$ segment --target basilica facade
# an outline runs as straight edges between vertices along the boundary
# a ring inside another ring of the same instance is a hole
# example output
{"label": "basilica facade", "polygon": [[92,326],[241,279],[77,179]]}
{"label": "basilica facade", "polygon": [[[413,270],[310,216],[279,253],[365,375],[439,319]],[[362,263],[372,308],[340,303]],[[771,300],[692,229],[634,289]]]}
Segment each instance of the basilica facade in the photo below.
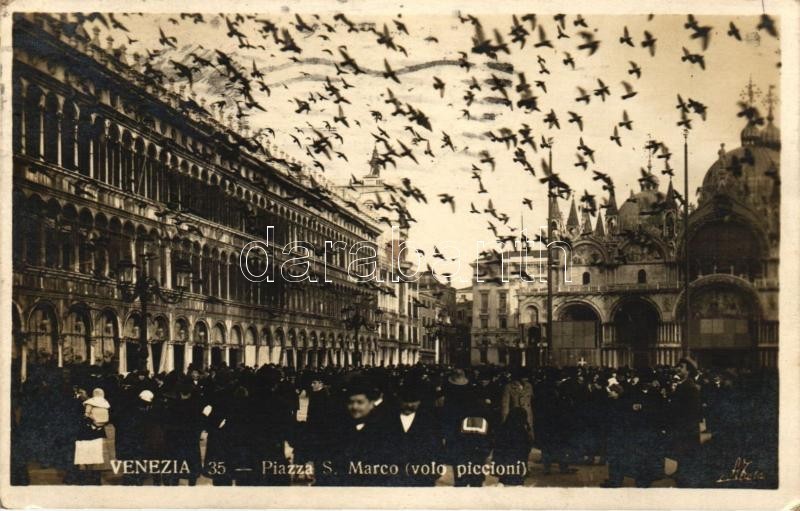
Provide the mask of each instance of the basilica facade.
{"label": "basilica facade", "polygon": [[[648,170],[639,181],[640,192],[631,194],[619,207],[613,194],[594,222],[572,202],[566,222],[554,200],[552,204],[554,237],[569,242],[569,265],[562,259],[554,272],[553,331],[549,337],[546,331],[547,292],[545,283],[516,285],[519,318],[521,343],[514,339],[504,344],[523,346],[531,363],[647,366],[673,364],[687,351],[703,365],[738,366],[777,366],[778,345],[778,284],[780,197],[780,134],[772,115],[772,100],[768,100],[769,113],[763,128],[749,122],[741,133],[741,146],[730,150],[721,145],[716,162],[708,169],[688,217],[688,229],[684,237],[682,200],[670,181],[663,192],[659,178]],[[492,346],[493,342],[473,326],[473,346]],[[688,333],[684,326],[685,310],[689,309]],[[684,275],[688,267],[688,305]],[[688,265],[686,259],[684,239],[688,240]]]}
{"label": "basilica facade", "polygon": [[[773,97],[770,90],[765,128],[749,122],[740,133],[740,147],[730,150],[721,145],[717,159],[705,173],[695,204],[691,204],[685,233],[682,199],[671,179],[665,186],[649,166],[643,171],[638,190],[619,205],[613,192],[595,218],[571,201],[565,221],[558,199],[550,199],[551,238],[562,247],[554,250],[552,320],[552,333],[547,333],[547,253],[543,246],[486,255],[472,264],[477,274],[483,277],[472,282],[471,364],[649,366],[674,363],[686,352],[705,365],[738,366],[776,366],[778,353],[778,281],[780,226],[780,134],[772,115]],[[689,310],[688,333],[684,311]]]}

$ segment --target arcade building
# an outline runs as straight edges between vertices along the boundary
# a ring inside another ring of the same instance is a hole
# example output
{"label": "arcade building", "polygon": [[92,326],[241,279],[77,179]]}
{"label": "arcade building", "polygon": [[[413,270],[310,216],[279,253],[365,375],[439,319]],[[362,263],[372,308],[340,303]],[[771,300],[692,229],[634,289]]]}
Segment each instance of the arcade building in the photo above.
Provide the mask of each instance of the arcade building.
{"label": "arcade building", "polygon": [[[304,240],[322,248],[325,242],[375,242],[383,229],[371,216],[347,206],[347,199],[330,187],[322,186],[296,162],[282,158],[279,149],[257,141],[231,119],[213,115],[195,95],[142,76],[123,47],[78,30],[68,30],[67,15],[15,14],[13,33],[13,223],[12,370],[19,382],[35,366],[99,365],[123,373],[143,366],[153,373],[219,364],[256,366],[273,363],[294,368],[399,363],[399,341],[366,329],[349,328],[352,318],[343,318],[342,305],[356,296],[375,302],[378,292],[358,285],[347,271],[355,257],[347,252],[313,252],[311,271],[320,276],[325,266],[332,283],[251,282],[239,271],[241,249],[252,240],[268,240],[267,226],[274,226],[274,243]],[[140,299],[128,299],[125,292],[146,281],[152,293],[144,316]],[[267,259],[255,250],[246,262],[254,275],[266,270]],[[280,265],[288,256],[276,252],[270,259]],[[161,298],[179,298],[175,304]]]}

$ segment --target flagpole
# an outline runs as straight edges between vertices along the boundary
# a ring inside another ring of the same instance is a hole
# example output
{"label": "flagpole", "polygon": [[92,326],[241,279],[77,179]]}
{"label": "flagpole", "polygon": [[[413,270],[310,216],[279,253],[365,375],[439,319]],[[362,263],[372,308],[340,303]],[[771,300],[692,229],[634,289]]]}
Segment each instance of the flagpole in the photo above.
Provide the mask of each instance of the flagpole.
{"label": "flagpole", "polygon": [[689,292],[690,270],[690,255],[688,241],[688,219],[689,205],[688,170],[688,128],[683,128],[684,146],[684,184],[683,227],[684,263],[684,280],[683,284],[684,292],[684,320],[682,340],[682,354],[684,357],[689,356],[690,316],[690,299]]}
{"label": "flagpole", "polygon": [[[547,330],[546,343],[546,347],[540,348],[540,366],[544,364],[546,351],[551,347],[552,337],[553,293],[552,270],[552,250],[550,246],[552,233],[553,215],[554,213],[551,201],[555,200],[553,196],[553,185],[552,181],[548,181],[548,210],[547,233],[546,239],[547,247],[547,312],[546,325]],[[550,140],[549,157],[548,165],[551,172],[553,172],[552,161],[552,148],[553,142]]]}

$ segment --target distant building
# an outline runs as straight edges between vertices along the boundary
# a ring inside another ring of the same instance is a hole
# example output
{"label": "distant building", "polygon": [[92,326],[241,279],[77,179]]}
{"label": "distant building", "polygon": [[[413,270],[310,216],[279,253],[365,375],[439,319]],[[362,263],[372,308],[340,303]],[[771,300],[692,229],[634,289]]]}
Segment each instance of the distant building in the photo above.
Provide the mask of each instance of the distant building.
{"label": "distant building", "polygon": [[437,277],[429,271],[419,273],[416,284],[419,290],[419,301],[417,305],[422,323],[423,341],[423,361],[449,364],[453,363],[456,341],[453,320],[455,312],[455,296],[456,290],[448,283],[439,281]]}
{"label": "distant building", "polygon": [[[407,251],[401,253],[402,244],[408,239],[408,228],[400,223],[391,221],[382,211],[389,211],[388,206],[381,201],[388,200],[375,150],[369,163],[370,171],[361,179],[341,188],[345,193],[352,192],[356,194],[359,206],[366,214],[378,221],[382,228],[377,240],[379,280],[377,306],[380,311],[376,330],[379,347],[375,352],[377,357],[369,362],[376,365],[405,364],[412,364],[431,355],[432,351],[423,353],[421,325],[414,303],[419,299],[416,283],[404,281],[400,272],[413,275],[413,265],[407,258]],[[400,196],[393,199],[405,204],[404,197]],[[391,275],[397,275],[399,282],[393,282]]]}
{"label": "distant building", "polygon": [[455,339],[456,345],[453,350],[454,354],[451,362],[458,367],[465,367],[470,365],[471,359],[473,309],[472,288],[468,287],[456,290],[455,316],[453,319],[453,323],[456,329]]}

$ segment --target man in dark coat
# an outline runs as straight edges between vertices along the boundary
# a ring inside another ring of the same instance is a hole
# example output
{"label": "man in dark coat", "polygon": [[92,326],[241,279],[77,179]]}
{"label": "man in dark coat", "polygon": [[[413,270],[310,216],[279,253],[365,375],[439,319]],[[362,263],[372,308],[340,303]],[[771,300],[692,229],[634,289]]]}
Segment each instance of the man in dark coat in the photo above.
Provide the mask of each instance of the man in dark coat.
{"label": "man in dark coat", "polygon": [[695,487],[700,484],[700,476],[697,460],[700,446],[699,429],[699,424],[702,418],[702,411],[700,391],[694,381],[697,370],[696,364],[690,358],[681,358],[676,368],[680,381],[672,395],[670,405],[671,427],[671,452],[678,464],[677,472],[673,476],[677,485],[681,487]]}
{"label": "man in dark coat", "polygon": [[236,485],[253,485],[276,486],[288,485],[290,481],[288,471],[276,470],[268,467],[279,467],[287,465],[286,449],[288,444],[295,439],[295,401],[297,397],[293,385],[281,387],[281,372],[277,367],[263,366],[254,375],[252,381],[252,392],[249,399],[250,405],[246,415],[251,428],[247,444],[248,455],[259,463],[262,469],[252,481],[241,478]]}
{"label": "man in dark coat", "polygon": [[432,414],[430,408],[421,407],[424,391],[417,382],[409,382],[398,388],[398,398],[399,404],[386,418],[385,429],[380,440],[384,445],[386,463],[399,466],[399,474],[387,481],[390,486],[433,486],[440,475],[443,443],[439,425]]}
{"label": "man in dark coat", "polygon": [[331,459],[322,463],[322,469],[317,475],[316,484],[322,486],[382,486],[387,484],[389,476],[381,470],[372,470],[377,466],[385,466],[389,465],[384,457],[385,451],[385,425],[378,421],[376,416],[372,414],[377,396],[375,388],[363,378],[355,378],[346,384],[343,394],[346,399],[347,415],[341,422],[337,430],[337,441],[331,454]]}

